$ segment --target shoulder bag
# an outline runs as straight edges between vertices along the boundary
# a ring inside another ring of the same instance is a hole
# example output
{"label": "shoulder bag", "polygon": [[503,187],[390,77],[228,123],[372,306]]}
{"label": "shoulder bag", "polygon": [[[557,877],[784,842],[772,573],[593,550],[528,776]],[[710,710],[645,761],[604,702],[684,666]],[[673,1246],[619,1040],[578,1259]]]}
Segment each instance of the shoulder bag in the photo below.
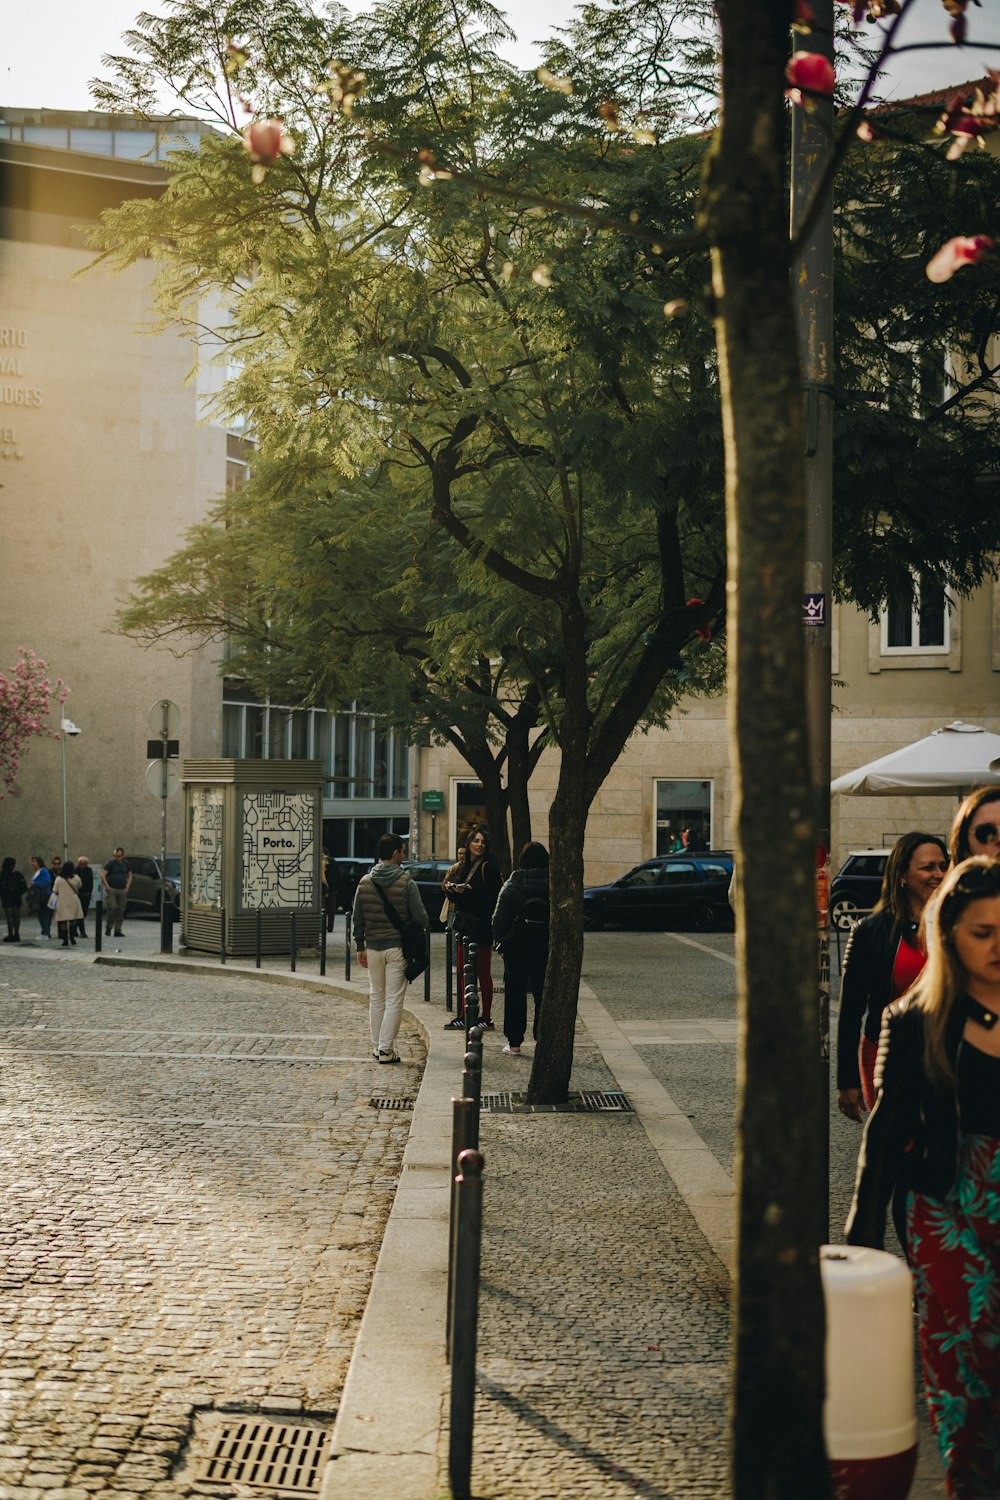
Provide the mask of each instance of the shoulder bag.
{"label": "shoulder bag", "polygon": [[402,921],[379,884],[372,879],[371,883],[382,901],[387,917],[400,935],[404,964],[404,971],[407,982],[411,982],[427,969],[429,962],[427,947],[427,935],[421,926],[410,920]]}

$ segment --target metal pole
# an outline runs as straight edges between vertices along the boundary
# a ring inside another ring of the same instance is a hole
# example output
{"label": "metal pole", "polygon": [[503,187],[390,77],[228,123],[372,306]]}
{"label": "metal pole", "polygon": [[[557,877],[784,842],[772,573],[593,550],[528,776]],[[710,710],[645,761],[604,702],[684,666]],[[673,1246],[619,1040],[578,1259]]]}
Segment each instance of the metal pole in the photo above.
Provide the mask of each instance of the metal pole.
{"label": "metal pole", "polygon": [[68,814],[67,791],[66,742],[66,733],[64,729],[60,733],[62,760],[62,789],[63,811],[63,858],[64,862],[68,861]]}
{"label": "metal pole", "polygon": [[464,1150],[459,1157],[459,1174],[456,1180],[458,1203],[452,1301],[452,1340],[449,1457],[449,1478],[453,1500],[469,1500],[473,1441],[481,1242],[484,1158],[478,1150]]}
{"label": "metal pole", "polygon": [[[833,195],[831,189],[792,269],[793,286],[805,403],[806,545],[803,614],[806,654],[807,724],[814,814],[818,831],[817,880],[828,888],[831,831],[830,794],[831,643],[832,513],[833,338],[833,284],[834,276]],[[794,107],[792,121],[791,231],[796,231],[825,172],[833,146],[833,99],[814,99],[810,110]],[[823,1163],[822,1180],[817,1183],[817,1227],[821,1240],[828,1239],[829,1163],[829,939],[827,922],[819,921],[818,992],[822,1095],[815,1116]],[[794,50],[817,52],[833,60],[833,0],[811,0],[815,21],[808,34],[795,32]]]}
{"label": "metal pole", "polygon": [[348,913],[345,917],[345,980],[351,980],[351,925],[350,916]]}
{"label": "metal pole", "polygon": [[100,953],[102,949],[103,915],[103,902],[99,893],[94,909],[95,921],[95,927],[94,944],[96,953]]}
{"label": "metal pole", "polygon": [[320,930],[319,934],[320,942],[319,972],[321,977],[325,976],[326,970],[327,938],[327,915],[330,897],[328,891],[326,903],[322,903],[320,914]]}
{"label": "metal pole", "polygon": [[461,1153],[467,1149],[479,1149],[479,1112],[473,1099],[452,1097],[453,1110],[450,1167],[451,1184],[446,1323],[446,1359],[451,1362],[451,1319],[452,1315],[451,1292],[453,1281],[457,1218],[457,1191],[456,1184],[459,1168],[458,1164]]}
{"label": "metal pole", "polygon": [[255,967],[259,970],[261,966],[262,948],[262,908],[259,906],[256,911],[255,918]]}
{"label": "metal pole", "polygon": [[478,945],[473,942],[464,946],[465,962],[463,980],[463,991],[466,1044],[468,1049],[470,1031],[478,1023],[477,961]]}
{"label": "metal pole", "polygon": [[481,1099],[482,1059],[481,1037],[480,1033],[478,1047],[473,1043],[465,1055],[462,1085],[463,1096],[473,1101],[475,1108],[475,1137],[468,1144],[478,1146],[479,1134],[478,1122]]}
{"label": "metal pole", "polygon": [[226,911],[224,906],[220,908],[220,963],[226,964]]}
{"label": "metal pole", "polygon": [[292,973],[296,972],[297,945],[296,914],[293,910],[290,915],[290,969]]}
{"label": "metal pole", "polygon": [[431,936],[429,928],[425,934],[426,950],[428,962],[423,977],[423,987],[424,991],[423,998],[425,1003],[429,1003],[431,998],[431,961],[432,951]]}

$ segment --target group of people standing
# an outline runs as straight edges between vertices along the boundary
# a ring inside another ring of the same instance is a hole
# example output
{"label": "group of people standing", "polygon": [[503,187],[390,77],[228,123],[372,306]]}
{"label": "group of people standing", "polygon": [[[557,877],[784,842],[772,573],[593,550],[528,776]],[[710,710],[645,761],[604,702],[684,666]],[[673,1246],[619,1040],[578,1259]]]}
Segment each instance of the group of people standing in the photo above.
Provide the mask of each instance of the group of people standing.
{"label": "group of people standing", "polygon": [[[443,917],[456,936],[459,1010],[445,1028],[464,1032],[464,976],[472,945],[476,948],[475,977],[479,999],[479,1024],[487,1031],[494,1031],[492,950],[503,952],[505,995],[504,1016],[505,1054],[519,1056],[527,1027],[527,998],[530,990],[534,1000],[533,1035],[536,1039],[548,951],[548,853],[540,843],[531,841],[522,848],[515,871],[505,883],[491,852],[487,830],[475,827],[468,835],[456,861],[443,879]],[[368,971],[371,1051],[381,1064],[399,1062],[395,1046],[407,984],[400,929],[408,922],[426,930],[430,923],[415,883],[402,868],[406,845],[398,835],[386,834],[379,840],[378,863],[358,884],[351,918],[359,963]]]}
{"label": "group of people standing", "polygon": [[888,1207],[912,1270],[924,1379],[930,1413],[946,1471],[947,1493],[959,1500],[995,1500],[1000,1491],[1000,1127],[1000,786],[976,789],[959,806],[947,842],[919,830],[899,838],[889,857],[879,901],[873,913],[854,929],[845,954],[838,1035],[838,1105],[847,1118],[860,1121],[868,1109],[852,1206],[845,1231],[848,1243],[883,1248]]}
{"label": "group of people standing", "polygon": [[[26,879],[12,856],[4,858],[0,867],[0,903],[3,907],[7,930],[3,943],[21,942],[21,922],[24,908],[37,917],[40,938],[51,941],[53,920],[63,947],[75,946],[78,938],[87,939],[86,919],[93,899],[95,876],[87,856],[81,854],[75,862],[54,856],[48,866],[43,856],[30,856],[30,878]],[[132,876],[123,849],[119,847],[100,870],[107,934],[122,935],[122,924]]]}

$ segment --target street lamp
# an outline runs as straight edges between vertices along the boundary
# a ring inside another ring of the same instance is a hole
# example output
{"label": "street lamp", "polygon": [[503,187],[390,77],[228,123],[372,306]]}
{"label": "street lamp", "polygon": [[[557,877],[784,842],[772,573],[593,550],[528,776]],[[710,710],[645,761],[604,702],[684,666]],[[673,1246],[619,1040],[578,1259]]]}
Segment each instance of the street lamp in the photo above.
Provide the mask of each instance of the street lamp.
{"label": "street lamp", "polygon": [[63,806],[63,860],[68,862],[68,814],[67,791],[66,753],[66,737],[78,737],[82,731],[71,719],[63,718],[61,724],[62,780]]}

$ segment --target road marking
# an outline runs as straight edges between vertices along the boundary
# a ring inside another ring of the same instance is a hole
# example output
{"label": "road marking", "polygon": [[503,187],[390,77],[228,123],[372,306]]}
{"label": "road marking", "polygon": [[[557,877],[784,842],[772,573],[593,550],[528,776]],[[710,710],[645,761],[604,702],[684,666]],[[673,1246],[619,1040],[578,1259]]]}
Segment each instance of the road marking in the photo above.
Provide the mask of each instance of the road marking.
{"label": "road marking", "polygon": [[695,939],[681,935],[677,933],[670,932],[663,935],[669,939],[689,946],[729,964],[735,966],[735,956],[715,949]]}

